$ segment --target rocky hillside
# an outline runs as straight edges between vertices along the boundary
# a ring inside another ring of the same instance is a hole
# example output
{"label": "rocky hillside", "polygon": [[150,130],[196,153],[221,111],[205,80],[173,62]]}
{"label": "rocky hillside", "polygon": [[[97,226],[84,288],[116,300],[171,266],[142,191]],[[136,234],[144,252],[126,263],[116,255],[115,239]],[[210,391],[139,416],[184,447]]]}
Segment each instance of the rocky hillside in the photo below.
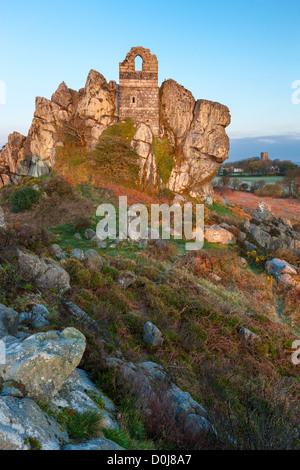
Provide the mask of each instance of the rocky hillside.
{"label": "rocky hillside", "polygon": [[[299,310],[300,292],[299,259],[291,250],[267,252],[260,242],[267,238],[256,231],[259,221],[264,232],[273,221],[266,207],[259,207],[251,222],[248,214],[218,201],[205,210],[205,242],[203,250],[185,253],[184,243],[176,239],[130,242],[117,239],[106,241],[97,239],[95,209],[101,203],[117,204],[116,194],[110,189],[83,182],[73,187],[53,173],[39,178],[25,177],[18,186],[6,185],[1,189],[0,234],[0,443],[0,449],[62,449],[151,449],[299,449],[299,365],[292,363],[293,343],[299,336]],[[283,242],[292,231],[286,221]]]}
{"label": "rocky hillside", "polygon": [[[195,198],[212,202],[209,184],[214,177],[222,162],[228,158],[229,142],[225,129],[230,123],[230,116],[228,108],[220,104],[205,100],[196,101],[191,93],[173,80],[166,80],[160,88],[160,138],[154,138],[149,128],[144,124],[139,125],[130,143],[138,156],[139,178],[144,190],[156,188],[167,188],[177,193],[189,195]],[[112,80],[108,83],[100,73],[90,70],[85,87],[78,91],[70,90],[63,81],[50,99],[37,97],[33,120],[27,136],[15,132],[8,137],[8,142],[0,152],[0,163],[3,184],[10,180],[18,181],[20,176],[40,176],[48,173],[55,163],[57,150],[66,144],[66,137],[72,137],[89,152],[96,147],[99,138],[105,129],[117,122],[117,85]]]}

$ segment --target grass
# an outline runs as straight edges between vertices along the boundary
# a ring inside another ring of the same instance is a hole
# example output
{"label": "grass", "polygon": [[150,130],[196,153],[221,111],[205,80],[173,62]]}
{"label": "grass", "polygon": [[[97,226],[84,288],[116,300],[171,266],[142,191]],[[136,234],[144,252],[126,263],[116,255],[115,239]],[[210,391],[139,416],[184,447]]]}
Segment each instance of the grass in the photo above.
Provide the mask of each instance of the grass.
{"label": "grass", "polygon": [[64,408],[60,411],[54,411],[47,405],[40,405],[41,409],[47,413],[54,418],[55,418],[58,423],[66,429],[70,438],[78,440],[89,439],[96,437],[99,433],[99,425],[101,421],[102,416],[100,411],[96,412],[93,410],[79,413],[74,410],[68,408]]}
{"label": "grass", "polygon": [[153,149],[158,172],[164,184],[168,181],[175,163],[175,160],[168,142],[167,139],[162,139],[154,138]]}

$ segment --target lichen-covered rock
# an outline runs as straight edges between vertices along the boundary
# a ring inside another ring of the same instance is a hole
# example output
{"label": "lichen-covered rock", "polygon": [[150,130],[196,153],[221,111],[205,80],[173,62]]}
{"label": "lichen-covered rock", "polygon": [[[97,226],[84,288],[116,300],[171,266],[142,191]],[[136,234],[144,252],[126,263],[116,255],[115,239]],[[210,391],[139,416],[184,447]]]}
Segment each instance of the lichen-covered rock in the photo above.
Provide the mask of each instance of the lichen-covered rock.
{"label": "lichen-covered rock", "polygon": [[59,411],[65,408],[74,410],[79,413],[82,413],[88,411],[92,411],[101,413],[100,424],[99,428],[107,428],[114,429],[119,428],[115,419],[115,414],[116,410],[113,404],[96,386],[90,379],[88,375],[84,370],[76,369],[69,377],[58,392],[53,398],[50,403],[51,410]]}
{"label": "lichen-covered rock", "polygon": [[69,441],[68,433],[51,417],[46,413],[33,401],[27,398],[21,399],[14,397],[0,397],[0,450],[58,450]]}
{"label": "lichen-covered rock", "polygon": [[73,303],[63,298],[60,299],[62,303],[66,309],[69,315],[73,316],[75,320],[79,322],[80,324],[84,324],[92,328],[93,329],[99,329],[98,324],[85,312],[76,305]]}
{"label": "lichen-covered rock", "polygon": [[4,365],[0,365],[0,378],[4,381],[13,381],[20,384],[25,388],[27,396],[41,402],[48,402],[60,389],[66,380],[78,365],[81,359],[85,349],[85,338],[79,331],[73,328],[67,328],[63,332],[51,331],[43,333],[38,333],[22,341],[10,342],[6,345],[6,360]]}
{"label": "lichen-covered rock", "polygon": [[135,274],[129,271],[126,271],[120,275],[117,281],[120,286],[125,289],[129,287],[136,282],[136,278]]}
{"label": "lichen-covered rock", "polygon": [[19,318],[19,314],[14,310],[5,306],[2,304],[0,304],[0,339],[3,337],[8,335],[12,336],[16,336],[18,330]]}
{"label": "lichen-covered rock", "polygon": [[150,322],[147,322],[144,326],[144,335],[143,337],[145,342],[153,346],[158,346],[162,344],[163,342],[162,334],[160,330],[154,325]]}
{"label": "lichen-covered rock", "polygon": [[89,228],[85,230],[84,235],[87,239],[93,239],[96,235],[96,234],[95,230]]}
{"label": "lichen-covered rock", "polygon": [[250,346],[258,342],[260,342],[260,337],[248,329],[244,327],[240,329],[240,334],[245,344]]}
{"label": "lichen-covered rock", "polygon": [[247,218],[245,219],[244,226],[248,234],[256,243],[270,252],[275,252],[278,250],[284,250],[288,249],[292,251],[296,254],[300,254],[300,236],[293,228],[292,224],[288,219],[281,217],[274,217],[270,209],[267,204],[260,202],[254,213],[251,221]]}
{"label": "lichen-covered rock", "polygon": [[29,323],[33,328],[40,328],[49,325],[49,320],[48,322],[47,318],[50,314],[48,310],[45,306],[36,304],[31,306],[31,308],[27,311],[20,314],[19,319],[19,324],[25,323]]}
{"label": "lichen-covered rock", "polygon": [[52,259],[48,258],[40,258],[33,254],[19,250],[18,251],[18,261],[21,274],[27,281],[32,282],[39,287],[49,289],[56,289],[62,293],[70,288],[70,278],[68,273]]}
{"label": "lichen-covered rock", "polygon": [[50,255],[59,259],[62,257],[63,251],[61,247],[57,244],[53,244],[49,249],[49,251]]}
{"label": "lichen-covered rock", "polygon": [[97,270],[101,268],[104,265],[103,260],[101,256],[96,250],[92,249],[89,249],[84,252],[84,261],[88,268]]}
{"label": "lichen-covered rock", "polygon": [[83,261],[85,257],[85,256],[82,250],[78,248],[77,248],[73,250],[70,255],[70,258],[79,259],[77,260]]}
{"label": "lichen-covered rock", "polygon": [[211,243],[230,244],[234,244],[235,242],[235,238],[233,234],[227,230],[217,225],[213,225],[214,226],[205,227],[204,234],[204,236],[205,240]]}
{"label": "lichen-covered rock", "polygon": [[102,438],[96,438],[98,439],[93,439],[82,442],[81,443],[69,444],[64,447],[63,450],[74,450],[85,451],[94,450],[98,451],[103,450],[115,450],[113,451],[125,450],[125,449],[114,442],[108,439]]}

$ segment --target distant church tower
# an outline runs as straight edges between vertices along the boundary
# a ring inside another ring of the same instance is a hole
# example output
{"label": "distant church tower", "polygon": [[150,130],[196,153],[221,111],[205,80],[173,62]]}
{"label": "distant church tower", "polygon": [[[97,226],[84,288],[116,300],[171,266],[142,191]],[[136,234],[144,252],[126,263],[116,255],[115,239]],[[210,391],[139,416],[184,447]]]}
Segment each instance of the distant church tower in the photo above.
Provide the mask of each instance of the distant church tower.
{"label": "distant church tower", "polygon": [[267,161],[269,160],[268,153],[269,152],[262,152],[261,155],[261,161]]}
{"label": "distant church tower", "polygon": [[[124,61],[119,64],[119,116],[120,120],[129,117],[136,123],[143,122],[149,126],[156,137],[159,133],[159,98],[158,75],[158,61],[156,56],[150,53],[150,50],[142,47],[133,47],[127,55]],[[139,55],[143,62],[141,71],[136,70],[135,64],[135,60]]]}

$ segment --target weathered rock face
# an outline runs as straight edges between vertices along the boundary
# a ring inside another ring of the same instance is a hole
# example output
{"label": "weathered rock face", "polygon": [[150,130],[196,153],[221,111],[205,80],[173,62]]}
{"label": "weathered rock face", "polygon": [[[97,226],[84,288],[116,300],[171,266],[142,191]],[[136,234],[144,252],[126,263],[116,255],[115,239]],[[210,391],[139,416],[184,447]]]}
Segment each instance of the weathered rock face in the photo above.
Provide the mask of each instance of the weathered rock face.
{"label": "weathered rock face", "polygon": [[[160,123],[159,138],[167,138],[172,152],[176,157],[174,166],[168,181],[163,184],[159,174],[153,149],[153,135],[149,127],[144,123],[139,123],[131,145],[139,156],[140,176],[144,189],[151,189],[164,186],[180,194],[185,193],[197,198],[210,199],[211,189],[209,185],[223,161],[228,158],[229,142],[225,129],[230,124],[230,116],[228,108],[218,103],[204,100],[195,101],[192,93],[171,79],[164,82],[160,89]],[[67,133],[74,135],[85,143],[88,150],[95,147],[100,136],[106,128],[117,121],[117,104],[118,98],[117,86],[114,81],[109,82],[98,72],[91,70],[88,76],[85,87],[77,92],[69,88],[63,81],[50,99],[37,97],[34,117],[27,137],[15,132],[9,136],[8,143],[0,153],[0,166],[8,172],[23,175],[39,176],[46,173],[54,164],[57,147],[61,146],[63,137]],[[9,180],[6,175],[3,179],[3,184]]]}
{"label": "weathered rock face", "polygon": [[61,426],[55,420],[42,410],[35,402],[28,398],[20,399],[13,397],[0,397],[0,450],[31,450],[35,444],[37,450],[59,450],[62,444],[69,441],[68,435]]}
{"label": "weathered rock face", "polygon": [[194,118],[190,129],[185,138],[183,145],[183,160],[174,167],[168,184],[169,188],[178,193],[188,192],[195,197],[201,197],[204,195],[209,194],[208,185],[215,175],[221,164],[228,157],[229,147],[229,140],[224,128],[230,124],[230,116],[228,108],[218,103],[213,103],[209,101],[199,100],[196,104],[194,111]]}
{"label": "weathered rock face", "polygon": [[300,253],[300,237],[298,233],[294,231],[291,222],[287,219],[280,217],[273,217],[273,216],[268,206],[264,203],[260,203],[254,213],[251,221],[247,218],[244,223],[244,228],[253,239],[253,241],[269,251],[274,252],[280,249],[289,249],[298,254]]}
{"label": "weathered rock face", "polygon": [[172,79],[170,79],[162,83],[160,91],[160,99],[161,119],[164,130],[165,131],[171,144],[181,144],[189,131],[193,118],[193,113],[195,105],[195,100],[191,92],[187,90]]}
{"label": "weathered rock face", "polygon": [[[56,146],[61,145],[60,138],[67,132],[73,132],[78,129],[86,142],[88,148],[92,148],[96,143],[99,136],[106,127],[117,120],[116,111],[116,82],[107,83],[104,77],[98,72],[91,70],[88,76],[85,88],[77,91],[68,88],[63,81],[49,100],[41,97],[36,98],[34,117],[27,137],[15,132],[8,137],[8,142],[0,154],[0,166],[9,174],[40,176],[45,173],[47,168],[53,166],[55,160]],[[39,164],[38,168],[32,167],[32,155],[43,161],[44,165]],[[11,178],[4,176],[3,183],[7,183]]]}

